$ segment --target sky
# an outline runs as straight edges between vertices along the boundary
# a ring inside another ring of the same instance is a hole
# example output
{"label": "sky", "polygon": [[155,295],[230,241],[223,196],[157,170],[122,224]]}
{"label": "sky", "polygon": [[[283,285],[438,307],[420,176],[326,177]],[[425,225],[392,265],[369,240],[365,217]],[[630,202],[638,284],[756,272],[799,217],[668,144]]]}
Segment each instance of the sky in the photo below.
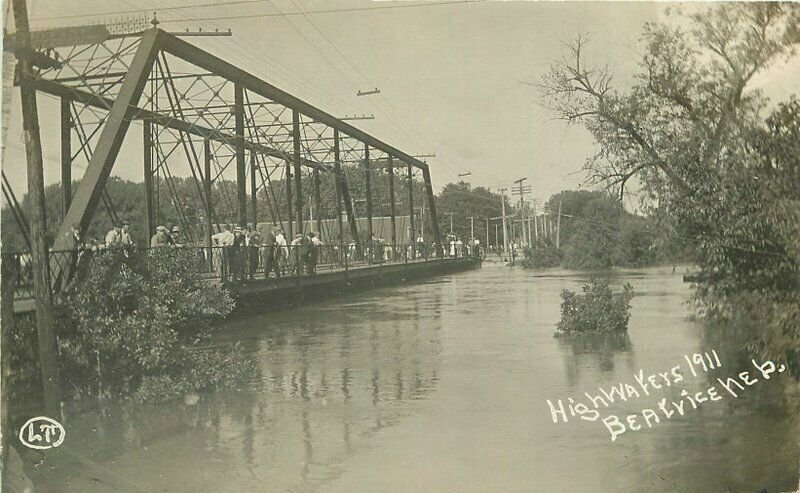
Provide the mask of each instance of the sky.
{"label": "sky", "polygon": [[[584,180],[581,167],[596,148],[589,134],[580,127],[569,127],[542,106],[538,90],[525,82],[536,82],[551,63],[564,53],[563,43],[582,33],[590,36],[589,54],[599,63],[608,65],[622,85],[633,77],[640,51],[639,41],[644,23],[662,19],[669,4],[649,2],[546,2],[506,1],[458,2],[443,4],[417,1],[211,0],[28,0],[32,29],[96,22],[158,12],[159,27],[169,31],[231,29],[232,37],[186,39],[334,115],[375,114],[375,120],[356,121],[351,124],[410,154],[437,154],[428,160],[435,190],[463,175],[474,186],[498,188],[526,176],[538,201],[562,190],[579,188]],[[4,167],[15,190],[24,190],[25,179],[19,101],[15,93],[11,114]],[[54,102],[40,97],[40,116],[45,149],[45,182],[58,181],[58,112]],[[139,182],[142,178],[141,159],[125,159],[141,153],[137,134],[128,138],[113,174]],[[778,68],[757,81],[771,93],[785,95],[800,76],[799,63]],[[380,95],[356,96],[358,90],[380,89]],[[348,10],[287,16],[282,14],[322,10]]]}

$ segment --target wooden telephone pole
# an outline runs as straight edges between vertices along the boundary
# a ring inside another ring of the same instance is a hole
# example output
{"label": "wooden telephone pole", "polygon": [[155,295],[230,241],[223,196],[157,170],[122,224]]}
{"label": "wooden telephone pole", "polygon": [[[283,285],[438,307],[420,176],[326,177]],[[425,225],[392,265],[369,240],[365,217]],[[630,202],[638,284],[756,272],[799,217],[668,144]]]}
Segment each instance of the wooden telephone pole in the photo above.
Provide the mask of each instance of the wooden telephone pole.
{"label": "wooden telephone pole", "polygon": [[563,202],[559,201],[558,212],[556,230],[556,249],[559,250],[560,248],[560,229],[561,213],[561,209],[562,203]]}
{"label": "wooden telephone pole", "polygon": [[502,216],[503,242],[503,250],[506,256],[508,256],[508,245],[507,228],[506,219],[505,198],[505,194],[506,188],[501,188],[498,190],[501,194]]}
{"label": "wooden telephone pole", "polygon": [[31,200],[30,222],[31,254],[40,365],[43,388],[45,411],[52,417],[60,417],[60,410],[58,386],[59,382],[57,354],[57,344],[52,322],[52,302],[50,289],[49,262],[48,247],[46,243],[46,212],[44,194],[43,161],[34,76],[27,9],[26,0],[13,0],[13,9],[16,27],[16,41],[23,122],[27,160],[27,174],[28,194]]}

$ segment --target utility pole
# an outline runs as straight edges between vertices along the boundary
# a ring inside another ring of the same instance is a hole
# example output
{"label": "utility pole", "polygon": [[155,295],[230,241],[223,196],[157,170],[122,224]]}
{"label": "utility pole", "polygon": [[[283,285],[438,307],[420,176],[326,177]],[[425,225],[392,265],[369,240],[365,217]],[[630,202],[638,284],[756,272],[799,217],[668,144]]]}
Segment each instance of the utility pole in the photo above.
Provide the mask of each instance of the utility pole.
{"label": "utility pole", "polygon": [[489,246],[489,220],[487,217],[486,222],[486,241],[485,248],[488,248]]}
{"label": "utility pole", "polygon": [[[419,236],[423,238],[423,242],[425,234],[424,236],[425,225],[424,218],[425,206],[424,201],[420,208],[420,229]],[[416,238],[414,238],[415,243],[416,242]]]}
{"label": "utility pole", "polygon": [[453,235],[453,217],[454,213],[447,213],[450,217],[450,235]]}
{"label": "utility pole", "polygon": [[505,194],[506,188],[501,188],[498,190],[501,194],[502,218],[503,240],[503,250],[506,256],[508,256],[508,249],[507,226],[506,221],[505,198]]}
{"label": "utility pole", "polygon": [[556,233],[556,249],[559,250],[560,248],[560,231],[561,209],[562,203],[563,202],[559,201],[558,212],[557,220]]}
{"label": "utility pole", "polygon": [[526,221],[527,223],[528,232],[528,236],[533,240],[533,238],[534,234],[532,233],[531,226],[531,218],[532,217],[528,216]]}
{"label": "utility pole", "polygon": [[58,372],[57,343],[52,323],[52,304],[49,274],[49,255],[46,240],[46,213],[44,193],[43,161],[36,92],[33,83],[34,73],[31,60],[32,54],[26,0],[13,0],[13,8],[17,34],[17,56],[19,60],[18,72],[21,97],[24,135],[27,158],[27,170],[28,192],[31,202],[30,228],[36,322],[39,348],[39,356],[45,408],[46,412],[52,417],[60,417],[59,393],[58,388],[60,381]]}
{"label": "utility pole", "polygon": [[550,237],[549,233],[548,224],[550,223],[549,218],[549,208],[546,203],[545,206],[543,216],[543,231],[545,238],[549,238]]}
{"label": "utility pole", "polygon": [[527,234],[526,236],[525,219],[524,195],[531,192],[531,186],[526,186],[522,183],[528,179],[524,177],[513,182],[518,185],[518,189],[513,191],[514,194],[518,194],[520,197],[520,211],[522,223],[522,238],[524,242],[530,244],[530,239]]}
{"label": "utility pole", "polygon": [[470,217],[469,216],[471,229],[470,228],[471,233],[470,235],[470,239],[474,239],[474,217]]}

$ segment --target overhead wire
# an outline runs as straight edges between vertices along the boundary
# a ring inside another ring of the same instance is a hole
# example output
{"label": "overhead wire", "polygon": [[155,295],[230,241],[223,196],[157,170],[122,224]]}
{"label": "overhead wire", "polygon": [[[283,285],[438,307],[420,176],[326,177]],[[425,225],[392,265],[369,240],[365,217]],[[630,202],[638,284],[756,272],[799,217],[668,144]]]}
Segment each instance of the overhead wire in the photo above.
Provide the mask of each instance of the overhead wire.
{"label": "overhead wire", "polygon": [[[366,77],[352,62],[344,53],[335,46],[325,34],[314,25],[315,28],[337,51],[354,69],[356,71],[364,78],[366,79]],[[162,10],[178,10],[180,9],[167,6],[168,7],[156,7]],[[342,75],[348,82],[352,84],[352,81],[343,74],[340,69],[339,71]],[[297,26],[294,26],[295,28],[301,36],[305,37],[305,35],[301,32]],[[318,51],[320,50],[307,38],[306,38],[311,45]],[[296,14],[305,16],[306,12],[301,11]],[[290,75],[290,76],[295,75],[291,70],[287,69]],[[237,41],[239,40],[234,40],[237,45],[244,47]],[[465,2],[444,2],[447,3],[467,3]],[[190,21],[198,19],[183,19]],[[107,15],[110,13],[105,13],[101,15]],[[333,67],[336,68],[335,64],[332,64]],[[248,53],[246,50],[242,53]],[[374,9],[366,9],[369,10],[376,10]],[[286,16],[281,13],[281,16]],[[292,4],[296,6],[293,1]],[[254,59],[253,56],[249,58]],[[248,2],[251,3],[256,3],[254,2]],[[302,78],[299,79],[302,80]],[[323,56],[324,58],[324,53]]]}
{"label": "overhead wire", "polygon": [[[304,17],[312,26],[337,52],[364,80],[370,80],[358,68],[346,54],[335,45],[329,37],[310,20],[307,16],[312,11],[303,11],[297,7],[296,3],[293,0],[292,3],[298,11],[296,12],[282,12],[273,2],[269,2],[280,11],[273,17],[289,17],[293,15],[299,15]],[[154,5],[151,1],[152,8],[161,11],[166,11],[179,16],[181,18],[175,20],[167,19],[160,20],[162,22],[187,22],[205,20],[185,16],[178,12],[183,7],[177,6]],[[298,33],[302,37],[339,73],[349,84],[354,85],[353,81],[344,74],[334,63],[330,61],[312,41],[303,33],[298,26],[289,21],[290,24]],[[406,139],[411,142],[418,140],[425,141],[427,140],[415,132],[416,136],[412,136],[400,123],[391,116],[391,112],[379,111],[377,113],[386,113],[386,116],[401,134],[404,134]],[[234,38],[234,44],[242,48],[240,53],[251,60],[256,59],[252,55],[249,49]],[[442,160],[443,164],[456,175],[458,168],[451,163],[443,155]],[[325,100],[330,100],[335,99],[337,103],[347,107],[351,106],[349,104],[329,93],[325,95]],[[124,11],[108,12],[102,15],[142,12],[141,8],[132,10]],[[267,57],[266,58],[288,72],[290,77],[296,74],[286,67]],[[392,111],[399,113],[396,107],[389,102],[383,95],[381,99],[390,107]],[[299,85],[304,85],[305,78],[298,77],[294,82]],[[468,3],[473,2],[440,2],[439,4]],[[220,44],[220,40],[213,40],[214,43]],[[257,65],[261,66],[260,62],[256,61]],[[377,8],[369,8],[368,10],[374,10]],[[131,5],[128,1],[124,3]],[[224,5],[226,1],[219,4]],[[354,9],[358,11],[364,9]],[[429,4],[433,6],[438,4]],[[414,7],[419,5],[410,5]],[[426,145],[431,145],[427,142]]]}
{"label": "overhead wire", "polygon": [[[294,0],[288,0],[299,12],[303,17],[314,29],[335,51],[353,70],[357,74],[371,87],[374,84],[339,47],[315,24],[313,20],[307,17],[297,5]],[[377,94],[395,113],[400,114],[399,110],[381,93]],[[454,174],[458,174],[458,168],[451,164],[447,159],[443,157],[443,164],[449,167]],[[419,140],[428,145],[425,138],[416,132],[413,127],[409,127],[416,137],[409,140]],[[394,122],[398,129],[410,136],[411,134],[406,132],[402,125],[392,118],[388,112],[387,116]]]}
{"label": "overhead wire", "polygon": [[[266,57],[266,58],[279,66],[285,70],[288,74],[290,78],[294,78],[297,85],[304,85],[308,87],[308,84],[304,84],[305,78],[298,76],[292,71],[286,67],[279,63]],[[250,60],[254,60],[257,65],[260,66],[262,65],[261,61],[257,60],[246,47],[239,42],[235,37],[233,40],[236,45],[242,48],[242,49],[239,53],[245,54],[246,58]],[[329,100],[336,100],[337,103],[349,108],[349,104],[343,101],[339,98],[332,94],[329,93],[324,96],[324,99]],[[293,27],[298,33],[300,35],[306,38],[306,41],[314,48],[324,56],[312,41],[306,37],[294,23],[290,23]],[[155,9],[168,10],[179,10],[176,8],[172,8],[175,6],[168,6],[154,5],[151,3]],[[352,86],[353,82],[340,70],[338,70],[341,76],[342,75]],[[404,133],[410,137],[410,134],[406,133],[402,126],[395,123],[400,131]],[[125,11],[119,11],[116,13],[127,12],[138,12],[142,10],[138,9],[137,10]],[[329,60],[328,61],[335,70],[339,68]],[[312,86],[312,92],[317,92],[313,89],[320,89],[317,87]],[[213,42],[218,44],[222,42],[217,40],[213,40]],[[346,59],[353,67],[355,67],[349,59]],[[303,16],[304,14],[302,11],[298,13]],[[185,16],[180,16],[184,18],[180,20],[186,20]],[[416,140],[413,138],[409,138],[410,141]],[[324,36],[324,33],[320,31],[320,34]],[[346,54],[345,56],[342,52],[341,54],[346,58]],[[130,5],[129,1],[124,3],[126,3]],[[261,58],[264,58],[263,53]],[[235,55],[233,58],[237,58]],[[175,13],[179,15],[179,13]],[[361,75],[363,76],[363,72]]]}
{"label": "overhead wire", "polygon": [[[354,13],[393,9],[401,9],[427,7],[446,5],[472,3],[477,0],[451,0],[453,1],[430,2],[411,4],[387,5],[368,7],[358,7],[335,9],[322,9],[291,13],[264,13],[260,14],[195,17],[190,17],[183,20],[167,21],[168,22],[191,22],[221,20],[242,19],[256,17],[278,17],[319,14]],[[70,14],[54,16],[31,17],[30,21],[40,21],[75,18],[99,17],[142,13],[144,9],[136,8],[137,9],[109,11],[94,13]],[[162,7],[158,9],[164,11],[195,10],[199,8],[257,4],[272,1],[268,0],[230,0],[221,2],[191,5]]]}

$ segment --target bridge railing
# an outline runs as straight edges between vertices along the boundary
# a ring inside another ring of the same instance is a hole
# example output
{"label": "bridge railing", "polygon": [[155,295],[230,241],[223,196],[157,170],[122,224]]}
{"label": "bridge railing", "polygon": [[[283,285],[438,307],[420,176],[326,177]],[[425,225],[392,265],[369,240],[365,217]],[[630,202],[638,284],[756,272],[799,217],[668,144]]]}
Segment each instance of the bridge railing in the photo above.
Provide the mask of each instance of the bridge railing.
{"label": "bridge railing", "polygon": [[[246,246],[215,246],[211,247],[187,245],[183,246],[132,248],[125,250],[128,255],[144,255],[157,248],[179,248],[196,253],[198,270],[204,278],[226,282],[282,277],[303,276],[392,264],[407,264],[437,260],[434,246],[420,243],[415,245],[403,244],[395,245],[376,242],[371,244],[325,245]],[[70,280],[62,277],[76,272],[78,267],[109,250],[96,247],[89,249],[50,252],[51,291],[56,295]],[[3,253],[3,262],[14,262],[14,300],[33,299],[33,267],[31,255],[27,252]],[[446,248],[443,259],[471,256],[467,250],[450,252]]]}
{"label": "bridge railing", "polygon": [[377,244],[370,246],[352,244],[348,245],[320,245],[312,246],[296,245],[274,246],[256,246],[200,247],[204,261],[204,272],[207,276],[227,281],[313,275],[324,272],[342,271],[386,264],[403,264],[411,262],[425,262],[436,258],[428,254],[428,249],[420,249],[413,253],[408,245]]}

